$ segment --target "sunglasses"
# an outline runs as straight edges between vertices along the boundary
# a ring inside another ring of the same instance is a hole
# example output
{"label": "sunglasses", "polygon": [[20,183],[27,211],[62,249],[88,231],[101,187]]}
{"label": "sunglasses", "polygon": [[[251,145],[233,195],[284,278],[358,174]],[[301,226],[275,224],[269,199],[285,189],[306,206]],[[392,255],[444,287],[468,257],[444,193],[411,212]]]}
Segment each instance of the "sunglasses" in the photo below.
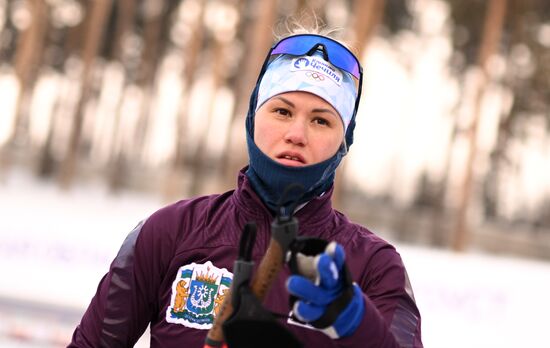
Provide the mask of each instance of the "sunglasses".
{"label": "sunglasses", "polygon": [[330,38],[313,34],[299,34],[284,38],[273,46],[269,55],[283,54],[287,54],[299,56],[304,55],[312,55],[316,50],[320,50],[323,54],[325,59],[335,66],[353,75],[357,80],[361,80],[362,74],[362,68],[356,56],[347,48],[338,42]]}

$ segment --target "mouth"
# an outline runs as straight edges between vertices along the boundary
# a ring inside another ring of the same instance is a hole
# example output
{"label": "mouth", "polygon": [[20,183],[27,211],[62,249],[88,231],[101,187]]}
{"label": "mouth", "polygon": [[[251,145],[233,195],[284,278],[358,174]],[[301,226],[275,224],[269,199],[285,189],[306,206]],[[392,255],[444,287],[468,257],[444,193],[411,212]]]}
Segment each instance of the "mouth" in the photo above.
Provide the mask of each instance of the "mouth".
{"label": "mouth", "polygon": [[280,163],[287,166],[303,166],[307,164],[304,158],[300,154],[296,153],[287,152],[283,152],[276,157],[276,160]]}

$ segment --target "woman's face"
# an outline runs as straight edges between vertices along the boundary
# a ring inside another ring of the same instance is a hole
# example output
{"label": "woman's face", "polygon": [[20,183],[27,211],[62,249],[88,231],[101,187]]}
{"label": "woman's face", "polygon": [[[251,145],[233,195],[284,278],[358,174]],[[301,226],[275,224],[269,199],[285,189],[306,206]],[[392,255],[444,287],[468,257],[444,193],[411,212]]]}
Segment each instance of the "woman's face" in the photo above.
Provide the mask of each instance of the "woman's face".
{"label": "woman's face", "polygon": [[344,133],[342,121],[336,110],[325,100],[313,94],[306,92],[296,91],[279,94],[266,101],[257,111],[255,115],[254,141],[261,151],[272,159],[286,166],[302,166],[316,164],[328,159],[336,153],[343,141]]}

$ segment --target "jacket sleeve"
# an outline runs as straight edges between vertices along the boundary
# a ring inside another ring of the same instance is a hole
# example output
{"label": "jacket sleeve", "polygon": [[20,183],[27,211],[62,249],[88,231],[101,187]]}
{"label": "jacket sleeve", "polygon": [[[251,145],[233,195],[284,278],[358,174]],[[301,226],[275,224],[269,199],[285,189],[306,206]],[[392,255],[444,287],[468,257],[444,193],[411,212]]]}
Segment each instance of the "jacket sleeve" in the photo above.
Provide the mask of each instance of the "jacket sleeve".
{"label": "jacket sleeve", "polygon": [[416,305],[406,270],[398,253],[390,246],[379,249],[364,267],[364,271],[354,274],[363,274],[357,280],[362,289],[365,303],[365,314],[359,327],[353,335],[338,340],[338,346],[343,347],[370,347],[391,348],[395,347],[404,348],[419,348],[423,347],[421,339],[421,320],[419,311]]}
{"label": "jacket sleeve", "polygon": [[125,240],[111,265],[108,273],[101,279],[95,295],[73,334],[72,340],[68,347],[132,347],[143,334],[149,323],[158,311],[157,297],[158,289],[163,272],[163,261],[157,253],[161,248],[159,238],[155,238],[151,224],[148,220],[138,224]]}

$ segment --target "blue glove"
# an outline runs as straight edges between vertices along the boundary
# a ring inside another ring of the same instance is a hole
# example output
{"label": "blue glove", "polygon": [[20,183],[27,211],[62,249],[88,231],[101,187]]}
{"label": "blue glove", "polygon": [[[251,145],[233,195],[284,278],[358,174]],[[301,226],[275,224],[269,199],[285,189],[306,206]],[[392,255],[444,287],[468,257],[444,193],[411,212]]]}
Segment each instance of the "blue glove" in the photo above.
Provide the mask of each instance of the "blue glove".
{"label": "blue glove", "polygon": [[[305,271],[304,274],[315,274],[315,279],[309,279],[300,275],[291,275],[287,281],[287,288],[290,293],[298,298],[293,306],[293,313],[298,319],[319,329],[332,338],[338,338],[352,335],[360,324],[365,311],[365,306],[362,291],[357,285],[351,283],[351,277],[345,263],[345,254],[341,245],[331,242],[326,248],[324,253],[312,258],[311,266],[314,271]],[[304,268],[304,261],[300,268]]]}

